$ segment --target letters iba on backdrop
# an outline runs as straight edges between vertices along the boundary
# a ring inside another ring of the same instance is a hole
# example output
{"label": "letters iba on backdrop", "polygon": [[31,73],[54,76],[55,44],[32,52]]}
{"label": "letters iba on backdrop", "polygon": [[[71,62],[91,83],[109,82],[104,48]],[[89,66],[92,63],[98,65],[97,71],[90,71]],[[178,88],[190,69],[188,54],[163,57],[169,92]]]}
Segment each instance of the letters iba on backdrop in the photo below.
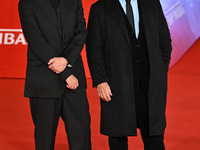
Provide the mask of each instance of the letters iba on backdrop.
{"label": "letters iba on backdrop", "polygon": [[3,31],[5,32],[0,32],[0,45],[19,45],[17,44],[27,45],[26,41],[22,32],[6,32],[6,30]]}

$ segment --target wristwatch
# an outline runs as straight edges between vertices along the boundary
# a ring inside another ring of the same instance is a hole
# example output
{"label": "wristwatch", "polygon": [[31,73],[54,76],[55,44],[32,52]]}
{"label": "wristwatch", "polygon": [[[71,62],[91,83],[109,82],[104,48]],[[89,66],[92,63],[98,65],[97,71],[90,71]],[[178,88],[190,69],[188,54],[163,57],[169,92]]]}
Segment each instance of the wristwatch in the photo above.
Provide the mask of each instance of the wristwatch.
{"label": "wristwatch", "polygon": [[72,64],[68,63],[67,65],[68,66],[66,67],[71,69],[72,68]]}

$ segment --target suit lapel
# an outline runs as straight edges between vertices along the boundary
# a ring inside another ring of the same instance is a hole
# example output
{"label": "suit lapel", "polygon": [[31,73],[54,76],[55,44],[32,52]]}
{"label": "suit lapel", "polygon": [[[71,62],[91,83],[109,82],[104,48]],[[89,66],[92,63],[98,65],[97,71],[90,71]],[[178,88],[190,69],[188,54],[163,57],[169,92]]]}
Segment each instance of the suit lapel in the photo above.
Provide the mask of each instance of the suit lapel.
{"label": "suit lapel", "polygon": [[129,45],[130,46],[131,46],[130,43],[128,32],[126,24],[122,13],[121,12],[119,5],[117,2],[117,0],[105,0],[106,6],[107,6],[109,11],[119,27],[123,33],[125,37],[126,38]]}
{"label": "suit lapel", "polygon": [[64,30],[68,25],[70,21],[68,20],[70,15],[77,12],[74,11],[76,11],[75,7],[76,1],[74,0],[60,0],[60,5],[61,17],[61,21],[62,29]]}
{"label": "suit lapel", "polygon": [[73,0],[60,0],[60,7],[62,12],[61,15],[63,17],[70,14],[71,12],[72,14],[73,7],[75,3],[75,1]]}
{"label": "suit lapel", "polygon": [[50,1],[51,0],[38,0],[39,6],[40,8],[41,6],[41,10],[47,15],[45,16],[48,16],[51,21],[57,26],[57,24],[58,18],[55,10],[53,6]]}

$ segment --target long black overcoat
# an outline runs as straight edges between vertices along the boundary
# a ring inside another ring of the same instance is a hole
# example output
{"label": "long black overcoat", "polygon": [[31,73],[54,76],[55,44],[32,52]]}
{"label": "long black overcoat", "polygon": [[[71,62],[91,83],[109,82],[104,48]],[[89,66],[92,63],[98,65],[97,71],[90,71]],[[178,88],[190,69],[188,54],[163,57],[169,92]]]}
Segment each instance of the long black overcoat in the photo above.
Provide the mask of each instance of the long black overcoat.
{"label": "long black overcoat", "polygon": [[[136,126],[135,105],[134,98],[132,60],[131,47],[125,22],[117,0],[100,0],[92,5],[90,12],[88,27],[88,34],[86,44],[88,60],[94,86],[104,82],[108,82],[111,88],[113,94],[112,101],[108,103],[102,100],[101,101],[101,133],[105,135],[114,136],[135,136],[137,133]],[[163,134],[166,126],[166,118],[165,114],[166,104],[167,82],[167,74],[170,58],[172,48],[170,35],[167,23],[162,10],[159,0],[139,0],[141,5],[139,9],[141,9],[144,26],[144,29],[150,64],[150,77],[148,95],[149,117],[149,129],[150,135],[159,135]]]}

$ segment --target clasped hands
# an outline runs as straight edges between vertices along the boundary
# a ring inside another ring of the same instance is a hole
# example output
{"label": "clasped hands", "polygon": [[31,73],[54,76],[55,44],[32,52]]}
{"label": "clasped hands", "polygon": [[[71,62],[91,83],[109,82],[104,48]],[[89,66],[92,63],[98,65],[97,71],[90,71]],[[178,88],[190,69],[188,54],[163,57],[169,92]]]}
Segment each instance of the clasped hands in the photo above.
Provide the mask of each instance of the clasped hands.
{"label": "clasped hands", "polygon": [[97,87],[97,91],[100,98],[107,102],[110,102],[111,100],[111,96],[113,95],[111,91],[110,87],[107,82],[106,82],[99,84]]}
{"label": "clasped hands", "polygon": [[[55,57],[51,59],[50,59],[48,63],[49,67],[49,69],[50,69],[57,74],[60,74],[66,67],[68,63],[68,62],[65,58],[61,57]],[[66,82],[66,87],[73,90],[77,89],[77,88],[79,85],[78,79],[73,75],[71,75],[65,80]]]}

